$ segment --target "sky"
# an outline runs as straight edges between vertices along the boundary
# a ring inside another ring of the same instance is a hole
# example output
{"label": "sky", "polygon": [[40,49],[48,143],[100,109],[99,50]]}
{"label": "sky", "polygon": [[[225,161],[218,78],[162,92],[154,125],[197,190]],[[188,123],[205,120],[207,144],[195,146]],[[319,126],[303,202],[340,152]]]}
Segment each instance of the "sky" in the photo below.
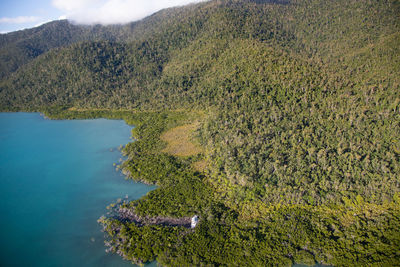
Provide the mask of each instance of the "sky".
{"label": "sky", "polygon": [[50,21],[66,18],[80,24],[122,24],[141,19],[151,14],[164,8],[183,5],[191,3],[203,1],[204,0],[34,0],[0,0],[0,33],[5,33],[22,29],[35,27]]}

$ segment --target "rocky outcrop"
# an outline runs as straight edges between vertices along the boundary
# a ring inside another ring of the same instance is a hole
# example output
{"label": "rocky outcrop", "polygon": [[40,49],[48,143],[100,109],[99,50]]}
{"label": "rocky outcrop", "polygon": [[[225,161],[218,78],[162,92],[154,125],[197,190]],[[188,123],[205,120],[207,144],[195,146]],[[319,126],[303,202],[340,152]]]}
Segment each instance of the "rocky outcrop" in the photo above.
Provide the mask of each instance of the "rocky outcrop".
{"label": "rocky outcrop", "polygon": [[181,226],[189,228],[191,227],[191,217],[184,217],[180,218],[166,217],[158,216],[154,217],[146,216],[141,216],[137,215],[134,208],[129,208],[120,206],[117,210],[115,218],[119,220],[125,222],[133,222],[140,226],[147,225],[153,225],[176,226]]}

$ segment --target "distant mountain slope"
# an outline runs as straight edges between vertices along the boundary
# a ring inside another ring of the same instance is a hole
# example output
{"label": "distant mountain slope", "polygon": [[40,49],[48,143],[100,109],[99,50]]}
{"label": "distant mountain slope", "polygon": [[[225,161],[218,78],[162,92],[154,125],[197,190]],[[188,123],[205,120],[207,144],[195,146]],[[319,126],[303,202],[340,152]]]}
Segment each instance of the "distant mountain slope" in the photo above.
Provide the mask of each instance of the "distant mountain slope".
{"label": "distant mountain slope", "polygon": [[[399,27],[399,4],[395,1],[328,1],[322,3],[315,0],[303,1],[215,1],[179,8],[165,9],[139,22],[121,26],[74,26],[65,21],[54,22],[34,29],[3,35],[0,44],[2,70],[1,75],[5,76],[52,48],[64,47],[65,51],[57,50],[63,54],[64,60],[58,58],[57,52],[52,52],[43,59],[37,58],[37,62],[20,70],[9,79],[3,79],[1,88],[3,92],[2,101],[6,100],[14,94],[27,94],[18,81],[30,82],[28,91],[33,92],[44,87],[49,91],[56,90],[39,70],[38,65],[47,65],[48,69],[59,64],[69,65],[76,72],[79,68],[69,54],[81,54],[82,60],[90,62],[96,61],[97,55],[86,56],[73,49],[81,49],[81,46],[65,47],[73,43],[85,41],[91,47],[90,41],[107,41],[115,43],[124,43],[129,49],[123,52],[131,71],[144,70],[143,75],[137,73],[132,76],[125,70],[125,76],[118,77],[118,82],[113,85],[113,94],[129,96],[117,101],[120,105],[133,107],[132,101],[139,103],[159,102],[162,106],[172,101],[180,105],[195,101],[192,94],[198,94],[200,89],[190,90],[195,84],[203,81],[204,71],[211,66],[210,55],[215,58],[226,48],[226,44],[239,39],[251,39],[260,41],[259,45],[267,46],[288,52],[317,64],[321,65],[333,72],[351,71],[353,77],[356,68],[353,57],[361,53],[367,58],[377,50],[364,53],[371,47],[385,46],[386,39],[391,35],[394,47]],[[52,94],[56,97],[51,101],[43,101],[35,103],[35,97],[19,98],[1,106],[32,106],[67,103],[73,104],[75,100],[74,96],[57,98],[57,93]],[[382,60],[390,68],[395,65],[389,63],[396,57],[395,50],[388,53],[374,56],[372,66],[378,66]],[[72,90],[71,86],[81,82],[72,80],[70,76],[65,76],[65,81],[61,81],[66,90]],[[92,95],[85,105],[95,102],[107,106],[115,101],[95,100]],[[112,50],[103,51],[101,47],[97,51],[104,56]],[[96,91],[103,83],[98,83],[90,91]],[[161,91],[164,96],[162,101],[156,97]],[[34,80],[20,78],[34,75]],[[124,89],[120,87],[122,83],[131,85]],[[112,53],[119,54],[117,45]],[[175,68],[181,68],[177,71],[171,76]],[[385,75],[377,69],[376,74]],[[58,78],[64,75],[54,73]],[[170,95],[178,93],[179,98]],[[100,80],[107,79],[109,73]],[[101,72],[93,75],[102,76]],[[177,91],[180,87],[184,93]],[[139,96],[132,91],[140,92]],[[104,61],[95,63],[102,65]],[[76,87],[84,88],[84,84]],[[182,97],[190,98],[183,101]],[[70,80],[68,86],[64,83]],[[104,69],[108,66],[100,66]]]}
{"label": "distant mountain slope", "polygon": [[75,42],[84,40],[89,38],[89,27],[83,27],[75,26],[65,21],[54,21],[38,27],[31,29],[0,35],[0,79],[17,70],[21,66],[40,55],[54,48],[67,46]]}
{"label": "distant mountain slope", "polygon": [[[44,53],[56,48],[66,47],[75,43],[89,41],[100,41],[123,42],[145,40],[162,31],[167,40],[172,36],[180,33],[179,25],[189,18],[191,21],[190,27],[197,28],[195,14],[187,14],[196,10],[194,7],[188,6],[183,10],[172,8],[163,10],[140,21],[122,25],[114,25],[106,26],[96,25],[92,26],[82,25],[76,25],[66,20],[63,20],[50,22],[35,28],[0,35],[0,79],[6,78],[10,74],[22,66]],[[189,28],[185,28],[186,34],[189,34]],[[183,16],[182,11],[186,13]]]}

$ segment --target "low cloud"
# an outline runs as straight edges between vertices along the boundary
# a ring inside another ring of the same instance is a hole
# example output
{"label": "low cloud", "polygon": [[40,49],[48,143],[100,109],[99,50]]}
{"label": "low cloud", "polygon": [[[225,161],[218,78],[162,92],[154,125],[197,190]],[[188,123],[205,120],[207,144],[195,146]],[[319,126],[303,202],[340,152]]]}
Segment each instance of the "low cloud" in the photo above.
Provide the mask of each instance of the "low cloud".
{"label": "low cloud", "polygon": [[35,16],[20,16],[16,17],[8,18],[10,17],[4,17],[0,18],[0,23],[9,24],[19,24],[36,22],[40,20],[40,18]]}
{"label": "low cloud", "polygon": [[102,1],[94,0],[53,0],[52,2],[53,6],[61,10],[66,11],[72,11],[74,12],[81,9],[84,9],[91,6],[97,5]]}
{"label": "low cloud", "polygon": [[[48,23],[55,20],[51,19],[50,19],[48,20],[41,21],[33,26],[34,27],[38,27],[44,24]],[[63,16],[58,16],[60,17],[56,20],[65,20],[66,18],[66,16],[62,15]]]}
{"label": "low cloud", "polygon": [[97,23],[104,24],[122,24],[141,19],[153,13],[165,8],[184,5],[191,3],[203,1],[204,0],[53,0],[51,4],[66,14],[67,18],[78,23],[87,24],[93,24]]}

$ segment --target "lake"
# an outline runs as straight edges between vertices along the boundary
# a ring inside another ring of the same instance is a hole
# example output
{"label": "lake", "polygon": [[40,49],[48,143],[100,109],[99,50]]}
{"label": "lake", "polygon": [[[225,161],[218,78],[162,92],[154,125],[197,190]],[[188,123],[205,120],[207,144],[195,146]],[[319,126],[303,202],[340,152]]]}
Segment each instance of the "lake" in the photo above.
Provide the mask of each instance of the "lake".
{"label": "lake", "polygon": [[36,113],[0,113],[0,236],[1,240],[0,251],[0,266],[133,266],[128,262],[123,260],[118,256],[105,253],[101,228],[97,223],[97,219],[107,212],[106,206],[127,195],[130,200],[139,198],[155,187],[127,180],[113,166],[121,157],[118,147],[131,141],[130,134],[132,127],[127,125],[124,121],[100,119],[90,120],[48,120]]}

